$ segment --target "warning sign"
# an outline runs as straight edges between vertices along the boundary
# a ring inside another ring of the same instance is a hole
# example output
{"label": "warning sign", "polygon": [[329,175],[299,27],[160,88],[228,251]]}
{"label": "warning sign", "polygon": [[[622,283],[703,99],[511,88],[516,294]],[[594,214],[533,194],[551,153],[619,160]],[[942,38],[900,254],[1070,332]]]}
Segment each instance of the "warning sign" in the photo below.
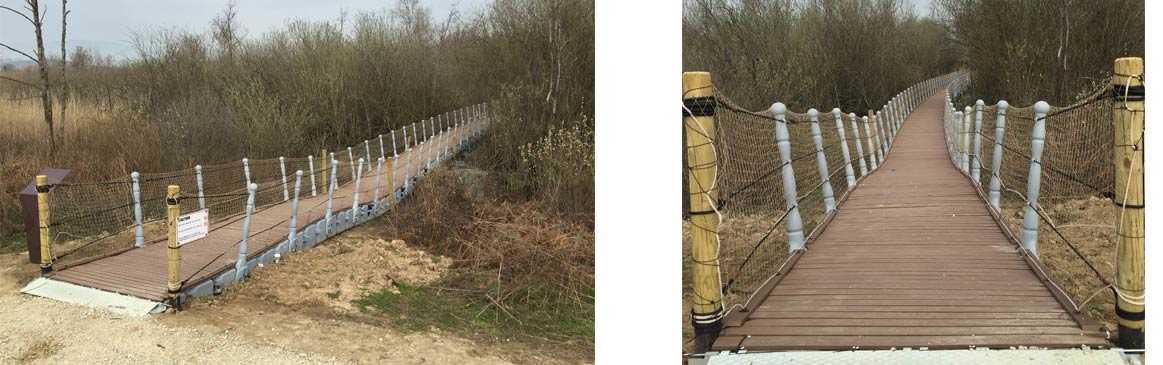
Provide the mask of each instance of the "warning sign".
{"label": "warning sign", "polygon": [[205,237],[208,233],[208,210],[205,209],[179,216],[177,220],[177,240],[179,246]]}

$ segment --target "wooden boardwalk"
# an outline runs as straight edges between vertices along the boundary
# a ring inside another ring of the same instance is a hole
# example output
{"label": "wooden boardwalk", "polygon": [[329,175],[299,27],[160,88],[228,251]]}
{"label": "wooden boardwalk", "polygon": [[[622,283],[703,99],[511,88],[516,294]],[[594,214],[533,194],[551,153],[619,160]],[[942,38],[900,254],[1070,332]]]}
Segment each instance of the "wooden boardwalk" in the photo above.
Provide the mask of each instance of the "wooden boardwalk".
{"label": "wooden boardwalk", "polygon": [[806,252],[793,256],[791,268],[774,279],[760,292],[759,304],[728,323],[711,349],[732,350],[741,346],[751,351],[881,349],[910,347],[949,348],[1032,346],[1053,347],[1110,346],[1096,326],[1063,307],[1061,293],[1048,288],[1048,281],[1033,270],[1039,263],[1023,255],[1001,230],[968,178],[949,162],[941,121],[945,94],[939,93],[921,104],[905,121],[885,164],[850,193],[824,231],[807,246]]}
{"label": "wooden boardwalk", "polygon": [[[111,256],[54,271],[48,277],[52,279],[155,301],[167,300],[167,278],[166,243],[162,242],[130,250]],[[225,219],[211,226],[212,232],[205,238],[185,244],[180,249],[181,260],[180,277],[186,280],[183,290],[195,287],[235,267],[238,251],[237,245],[242,237],[242,215]],[[393,195],[392,187],[402,187],[406,175],[415,176],[418,169],[428,160],[435,159],[439,152],[437,146],[451,146],[454,150],[461,133],[469,133],[462,128],[436,137],[399,155],[394,180],[389,187],[388,180],[392,178],[389,155],[385,161],[379,194],[381,199],[390,199]],[[248,242],[248,260],[260,256],[288,238],[291,202],[284,202],[264,208],[258,208],[252,217]],[[316,196],[310,197],[309,177],[305,176],[296,220],[297,232],[302,232],[304,228],[324,218],[327,206],[327,191],[322,180]],[[354,182],[347,182],[334,191],[333,215],[353,208]],[[374,160],[369,171],[366,166],[359,190],[360,204],[371,203],[375,188]],[[197,204],[193,199],[187,199],[183,204]],[[293,175],[288,182],[293,190]],[[193,187],[181,187],[186,191]],[[351,168],[345,165],[338,168]]]}

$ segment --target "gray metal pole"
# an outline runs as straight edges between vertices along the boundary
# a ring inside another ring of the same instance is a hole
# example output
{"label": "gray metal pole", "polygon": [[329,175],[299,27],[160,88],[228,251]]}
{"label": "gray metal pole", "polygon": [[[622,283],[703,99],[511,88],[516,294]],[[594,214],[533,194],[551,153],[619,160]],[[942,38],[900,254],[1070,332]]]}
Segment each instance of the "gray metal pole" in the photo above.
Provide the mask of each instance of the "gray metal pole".
{"label": "gray metal pole", "polygon": [[1027,203],[1024,207],[1022,229],[1022,244],[1034,257],[1038,257],[1037,248],[1039,218],[1036,210],[1040,187],[1041,156],[1044,148],[1046,134],[1045,119],[1050,105],[1042,100],[1034,104],[1034,116],[1035,122],[1033,127],[1030,154],[1031,158],[1027,183]]}
{"label": "gray metal pole", "polygon": [[199,209],[206,209],[205,202],[205,195],[203,185],[202,165],[195,165],[196,179],[196,184],[198,196],[199,205]]}
{"label": "gray metal pole", "polygon": [[860,170],[860,176],[863,177],[868,174],[868,169],[865,161],[864,154],[860,132],[859,121],[855,113],[849,113],[849,119],[851,123],[853,132],[853,141],[856,148],[856,152]]}
{"label": "gray metal pole", "polygon": [[841,152],[844,159],[846,180],[848,188],[846,189],[850,190],[855,187],[856,182],[849,149],[847,143],[847,139],[845,135],[844,125],[842,119],[842,111],[838,108],[834,108],[832,112],[836,126],[836,130],[841,146]]}
{"label": "gray metal pole", "polygon": [[248,241],[249,237],[251,220],[255,203],[255,195],[257,188],[257,184],[251,183],[247,186],[248,192],[247,202],[245,212],[242,229],[242,237],[238,247],[238,252],[235,265],[235,281],[241,281],[246,275],[246,266],[248,250]]}
{"label": "gray metal pole", "polygon": [[330,233],[332,224],[333,209],[334,193],[337,186],[336,179],[337,179],[336,174],[338,161],[333,158],[333,153],[332,153],[330,177],[328,183],[328,198],[325,213],[325,226],[326,232]]}
{"label": "gray metal pole", "polygon": [[295,173],[294,193],[291,204],[291,213],[288,231],[288,248],[293,249],[297,247],[295,239],[296,238],[297,224],[297,216],[303,171],[298,169]]}
{"label": "gray metal pole", "polygon": [[245,179],[246,181],[246,185],[249,186],[252,182],[250,170],[249,166],[249,162],[247,158],[243,158],[242,161]]}
{"label": "gray metal pole", "polygon": [[284,201],[290,200],[289,199],[288,182],[286,174],[285,158],[281,156],[279,158],[282,183],[283,191],[283,195]]}
{"label": "gray metal pole", "polygon": [[833,188],[830,182],[830,176],[822,139],[822,133],[819,124],[819,111],[811,107],[807,113],[810,120],[810,128],[812,139],[816,149],[816,157],[818,172],[822,181],[821,190],[825,207],[827,213],[834,211],[836,207]]}
{"label": "gray metal pole", "polygon": [[795,178],[791,160],[791,153],[790,136],[787,126],[786,116],[787,108],[783,103],[774,103],[771,108],[775,119],[775,137],[780,156],[784,198],[789,211],[786,222],[789,246],[789,253],[803,248],[805,243],[802,220],[798,207]]}
{"label": "gray metal pole", "polygon": [[979,186],[981,183],[980,176],[982,164],[981,163],[981,144],[982,115],[984,106],[984,102],[979,99],[975,101],[974,110],[974,124],[973,147],[973,153],[971,169],[971,173],[972,181]]}
{"label": "gray metal pole", "polygon": [[1002,147],[1004,142],[1005,116],[1008,105],[1006,101],[1002,100],[997,103],[997,116],[995,130],[994,146],[992,157],[992,172],[990,180],[990,190],[989,197],[990,203],[996,210],[1001,211],[1000,202],[1001,192],[1000,169],[1002,164],[1004,148]]}
{"label": "gray metal pole", "polygon": [[878,161],[875,144],[873,142],[873,130],[868,116],[862,116],[862,124],[864,125],[865,137],[870,164],[869,169],[870,172],[875,171],[878,167]]}
{"label": "gray metal pole", "polygon": [[314,197],[317,195],[316,186],[316,178],[315,180],[316,173],[313,164],[313,155],[308,155],[308,161],[310,174],[311,196]]}
{"label": "gray metal pole", "polygon": [[132,187],[132,192],[134,203],[135,235],[135,247],[144,247],[143,217],[141,204],[140,191],[140,174],[135,171],[131,173]]}
{"label": "gray metal pole", "polygon": [[365,161],[361,157],[358,162],[358,168],[355,180],[353,192],[352,213],[352,220],[353,222],[357,220],[359,203],[359,196],[363,162]]}

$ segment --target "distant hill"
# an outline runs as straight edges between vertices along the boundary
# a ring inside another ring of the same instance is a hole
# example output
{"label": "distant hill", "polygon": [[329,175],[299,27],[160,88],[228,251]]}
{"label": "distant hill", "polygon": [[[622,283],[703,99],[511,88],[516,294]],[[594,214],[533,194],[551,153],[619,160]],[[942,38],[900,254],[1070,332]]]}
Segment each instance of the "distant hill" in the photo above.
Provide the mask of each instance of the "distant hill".
{"label": "distant hill", "polygon": [[34,66],[35,62],[28,60],[24,60],[0,59],[0,71],[5,71],[21,69],[27,67]]}

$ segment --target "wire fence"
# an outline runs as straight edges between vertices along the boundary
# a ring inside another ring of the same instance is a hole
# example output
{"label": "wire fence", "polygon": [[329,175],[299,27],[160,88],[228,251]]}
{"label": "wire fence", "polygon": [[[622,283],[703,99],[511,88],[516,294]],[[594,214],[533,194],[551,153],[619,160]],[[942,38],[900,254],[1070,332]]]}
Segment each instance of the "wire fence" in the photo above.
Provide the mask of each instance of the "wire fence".
{"label": "wire fence", "polygon": [[[426,160],[405,159],[392,164],[393,156],[415,151],[412,155],[439,156],[458,150],[451,146],[426,143],[441,134],[470,135],[479,134],[487,123],[487,104],[481,103],[454,110],[395,130],[387,130],[363,142],[330,151],[328,156],[254,159],[244,159],[160,173],[136,173],[123,179],[103,181],[78,181],[68,178],[53,186],[49,194],[53,264],[64,266],[166,240],[166,190],[169,185],[180,186],[183,198],[181,214],[207,209],[212,227],[236,218],[246,211],[249,183],[257,184],[254,203],[257,209],[277,205],[287,201],[292,193],[296,171],[303,171],[301,196],[326,192],[332,169],[340,187],[355,180],[356,172],[362,169],[362,176],[376,175],[377,159],[384,157],[387,169],[394,167],[391,185],[402,189],[407,183],[407,179],[428,168]],[[374,184],[361,185],[361,193],[371,195]],[[381,195],[389,193],[384,185]],[[333,153],[335,162],[328,161]]]}

